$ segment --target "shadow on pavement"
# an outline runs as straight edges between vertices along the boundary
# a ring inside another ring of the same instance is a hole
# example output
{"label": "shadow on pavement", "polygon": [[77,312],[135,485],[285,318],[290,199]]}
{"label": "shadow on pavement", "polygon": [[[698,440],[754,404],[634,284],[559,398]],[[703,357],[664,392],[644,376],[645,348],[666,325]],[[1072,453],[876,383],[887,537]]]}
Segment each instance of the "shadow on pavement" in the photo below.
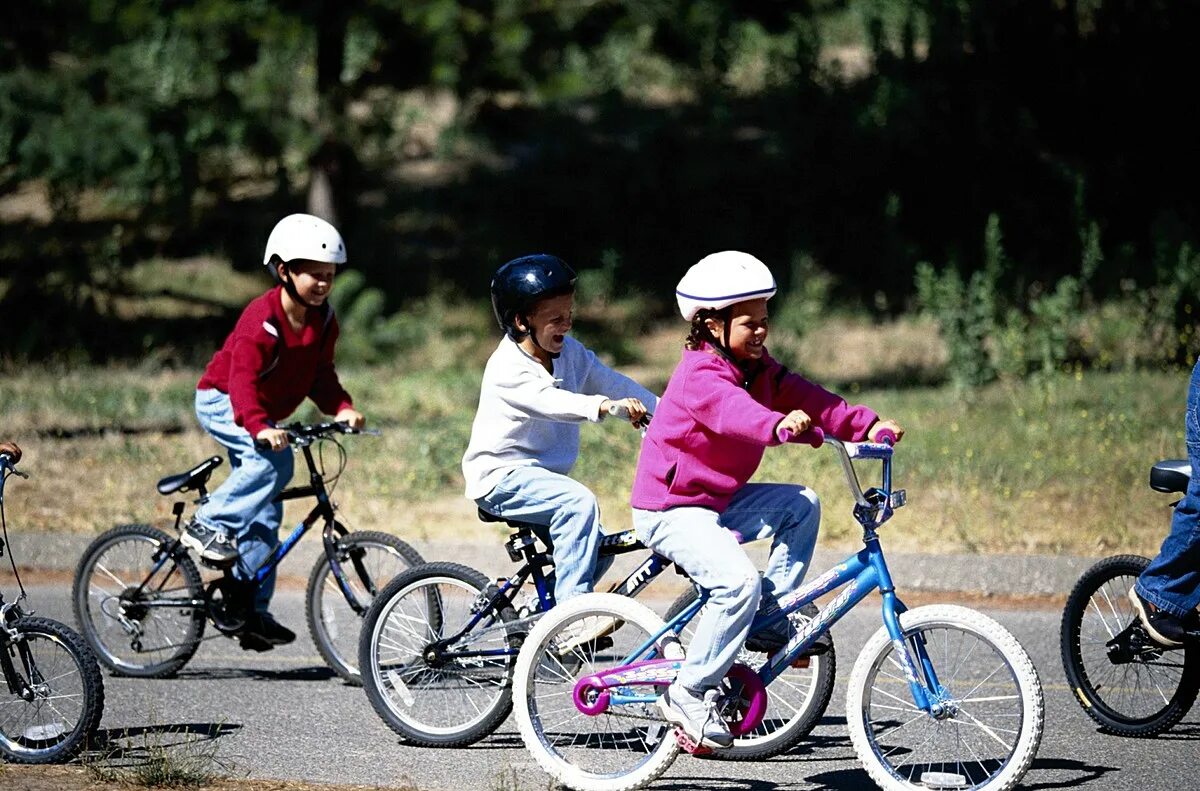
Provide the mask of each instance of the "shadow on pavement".
{"label": "shadow on pavement", "polygon": [[263,668],[219,668],[190,669],[181,671],[170,681],[199,681],[241,679],[248,679],[272,681],[322,681],[336,678],[335,671],[325,666],[315,666],[303,668],[285,668],[276,670]]}

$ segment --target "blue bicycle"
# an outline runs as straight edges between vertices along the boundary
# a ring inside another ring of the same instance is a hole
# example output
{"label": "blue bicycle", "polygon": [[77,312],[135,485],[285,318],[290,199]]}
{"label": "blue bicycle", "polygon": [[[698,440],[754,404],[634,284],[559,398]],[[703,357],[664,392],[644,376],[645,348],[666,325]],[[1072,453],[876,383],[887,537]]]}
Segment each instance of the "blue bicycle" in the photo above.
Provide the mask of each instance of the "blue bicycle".
{"label": "blue bicycle", "polygon": [[[960,606],[940,605],[909,609],[899,600],[876,532],[906,501],[904,490],[893,490],[891,444],[845,443],[813,433],[793,439],[831,446],[837,453],[855,502],[854,515],[863,530],[864,549],[782,600],[781,611],[753,624],[752,633],[796,612],[824,594],[843,588],[824,610],[757,669],[735,663],[723,681],[718,705],[736,737],[753,732],[776,702],[776,687],[785,671],[804,656],[830,627],[874,590],[881,592],[883,625],[865,645],[850,675],[845,713],[852,745],[871,778],[883,789],[1012,789],[1033,762],[1043,730],[1044,708],[1041,685],[1031,659],[1016,639],[992,618]],[[516,665],[513,694],[518,725],[525,744],[541,767],[563,785],[582,791],[625,791],[645,786],[666,771],[680,750],[703,750],[663,721],[654,703],[682,666],[679,636],[702,608],[708,595],[701,595],[666,623],[646,607],[628,598],[604,594],[581,596],[546,614],[527,636]],[[612,649],[560,651],[561,639],[581,623],[612,623]],[[881,461],[882,484],[863,491],[852,462],[856,459]]]}

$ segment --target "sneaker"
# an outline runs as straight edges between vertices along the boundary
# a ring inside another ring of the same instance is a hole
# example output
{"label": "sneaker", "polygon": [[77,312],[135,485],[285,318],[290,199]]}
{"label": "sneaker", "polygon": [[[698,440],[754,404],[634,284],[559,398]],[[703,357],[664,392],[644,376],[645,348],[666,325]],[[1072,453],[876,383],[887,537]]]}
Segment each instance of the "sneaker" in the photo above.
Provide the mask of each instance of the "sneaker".
{"label": "sneaker", "polygon": [[291,643],[295,640],[296,634],[278,622],[269,612],[254,613],[248,618],[243,632],[260,638],[273,646]]}
{"label": "sneaker", "polygon": [[194,519],[183,530],[180,540],[183,545],[198,553],[201,559],[215,566],[220,567],[232,565],[238,559],[238,552],[233,540],[222,531],[215,530]]}
{"label": "sneaker", "polygon": [[715,706],[719,693],[717,689],[709,690],[700,696],[677,684],[672,684],[657,701],[658,707],[667,721],[680,728],[696,743],[711,748],[725,748],[732,745],[734,737]]}
{"label": "sneaker", "polygon": [[[788,643],[796,633],[790,618],[786,618],[751,633],[746,640],[745,646],[746,650],[770,654],[775,653]],[[778,603],[773,598],[765,601],[756,614],[755,619],[768,617],[781,611]]]}
{"label": "sneaker", "polygon": [[1136,588],[1130,588],[1129,597],[1141,622],[1152,639],[1161,646],[1172,648],[1182,647],[1189,636],[1186,620],[1160,609],[1144,599],[1136,592]]}
{"label": "sneaker", "polygon": [[570,624],[555,637],[556,645],[554,653],[560,657],[568,655],[580,648],[592,653],[612,647],[613,643],[610,635],[624,624],[621,620],[606,616],[588,616]]}
{"label": "sneaker", "polygon": [[275,646],[271,643],[261,636],[252,632],[243,631],[236,634],[236,638],[242,650],[250,651],[263,652],[273,650]]}

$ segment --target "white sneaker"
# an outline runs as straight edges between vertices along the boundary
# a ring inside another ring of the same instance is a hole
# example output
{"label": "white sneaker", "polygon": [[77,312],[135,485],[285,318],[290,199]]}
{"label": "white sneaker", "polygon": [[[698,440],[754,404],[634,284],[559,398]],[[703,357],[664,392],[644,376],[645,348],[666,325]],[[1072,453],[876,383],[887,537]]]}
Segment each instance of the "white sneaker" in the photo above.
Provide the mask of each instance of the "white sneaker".
{"label": "white sneaker", "polygon": [[556,635],[554,653],[561,657],[567,655],[580,648],[586,646],[591,650],[599,650],[612,646],[612,640],[607,637],[623,625],[622,620],[608,616],[587,616],[569,624]]}
{"label": "white sneaker", "polygon": [[734,737],[716,707],[719,691],[715,689],[709,690],[701,697],[674,682],[657,701],[658,707],[667,721],[679,727],[697,744],[716,749],[726,748],[732,745]]}

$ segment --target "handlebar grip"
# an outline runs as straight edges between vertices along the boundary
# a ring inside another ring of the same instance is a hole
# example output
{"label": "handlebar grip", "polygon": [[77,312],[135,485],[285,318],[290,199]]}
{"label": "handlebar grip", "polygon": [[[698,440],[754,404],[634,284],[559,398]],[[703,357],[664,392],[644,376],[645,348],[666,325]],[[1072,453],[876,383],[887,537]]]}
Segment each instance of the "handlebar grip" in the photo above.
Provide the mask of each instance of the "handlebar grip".
{"label": "handlebar grip", "polygon": [[819,448],[824,444],[825,434],[821,428],[814,426],[803,432],[797,434],[785,428],[778,428],[776,432],[777,437],[781,443],[807,444],[814,448]]}
{"label": "handlebar grip", "polygon": [[13,454],[6,450],[4,451],[0,451],[0,468],[14,468],[16,463],[18,460]]}
{"label": "handlebar grip", "polygon": [[890,429],[885,428],[878,432],[874,441],[877,443],[893,446],[898,442],[898,438],[895,432]]}
{"label": "handlebar grip", "polygon": [[630,414],[628,408],[623,404],[617,401],[610,402],[607,412],[611,416],[625,419],[629,419]]}

